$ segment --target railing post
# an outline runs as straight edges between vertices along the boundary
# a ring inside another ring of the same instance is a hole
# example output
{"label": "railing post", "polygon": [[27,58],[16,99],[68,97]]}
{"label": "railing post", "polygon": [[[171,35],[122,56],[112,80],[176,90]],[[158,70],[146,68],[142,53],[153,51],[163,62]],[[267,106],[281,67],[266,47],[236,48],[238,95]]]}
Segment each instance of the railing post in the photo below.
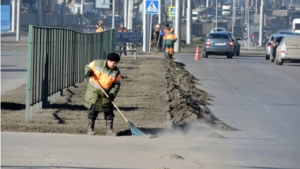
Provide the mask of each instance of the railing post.
{"label": "railing post", "polygon": [[32,73],[31,75],[32,70],[32,66],[31,62],[32,58],[32,46],[33,30],[33,26],[31,25],[29,25],[28,38],[28,43],[27,60],[27,76],[26,93],[26,103],[25,116],[25,120],[27,121],[31,121],[33,117],[33,115],[31,113],[31,79]]}

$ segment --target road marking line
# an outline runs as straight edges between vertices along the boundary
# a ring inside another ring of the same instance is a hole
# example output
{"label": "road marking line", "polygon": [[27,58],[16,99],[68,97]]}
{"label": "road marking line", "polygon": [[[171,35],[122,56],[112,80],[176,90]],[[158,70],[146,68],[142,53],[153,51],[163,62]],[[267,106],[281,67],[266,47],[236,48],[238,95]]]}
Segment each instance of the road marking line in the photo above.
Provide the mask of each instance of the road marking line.
{"label": "road marking line", "polygon": [[266,108],[268,112],[272,112],[267,106],[263,104],[264,107]]}
{"label": "road marking line", "polygon": [[257,102],[259,101],[253,96],[253,99]]}

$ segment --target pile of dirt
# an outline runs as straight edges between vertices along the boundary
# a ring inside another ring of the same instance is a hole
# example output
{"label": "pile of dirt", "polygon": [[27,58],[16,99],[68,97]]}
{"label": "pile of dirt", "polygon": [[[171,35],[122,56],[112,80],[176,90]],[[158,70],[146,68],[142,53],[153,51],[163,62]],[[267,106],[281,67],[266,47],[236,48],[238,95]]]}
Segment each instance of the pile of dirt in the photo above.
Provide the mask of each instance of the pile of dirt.
{"label": "pile of dirt", "polygon": [[[139,57],[136,59],[128,57],[123,57],[118,65],[123,75],[121,89],[115,100],[116,104],[129,121],[142,130],[147,133],[154,134],[171,126],[176,127],[186,128],[190,123],[199,119],[203,119],[215,129],[228,130],[235,130],[235,129],[223,123],[212,115],[205,109],[212,97],[204,91],[195,86],[199,84],[197,79],[184,69],[183,64],[172,60],[163,58],[162,53],[157,53],[157,57]],[[86,134],[87,126],[87,110],[83,105],[87,81],[74,85],[64,90],[61,96],[56,99],[53,104],[35,114],[34,119],[30,122],[25,121],[25,113],[26,97],[25,92],[26,84],[1,96],[1,131],[33,132],[67,133],[80,134]],[[131,134],[127,124],[119,113],[115,109],[114,131],[120,135],[129,135]],[[100,135],[105,135],[105,121],[101,112],[98,117],[95,126],[95,134]],[[27,45],[20,42],[14,49],[24,50]],[[9,45],[1,44],[7,47]],[[23,48],[19,48],[20,44]]]}
{"label": "pile of dirt", "polygon": [[216,129],[221,130],[238,130],[224,123],[212,115],[205,107],[210,104],[209,101],[212,101],[213,96],[210,95],[204,91],[196,87],[196,85],[200,85],[195,77],[186,70],[184,68],[184,64],[168,59],[167,58],[166,63],[167,66],[166,71],[167,88],[169,107],[170,119],[172,123],[183,128],[189,128],[189,124],[197,119],[206,121],[210,126]]}

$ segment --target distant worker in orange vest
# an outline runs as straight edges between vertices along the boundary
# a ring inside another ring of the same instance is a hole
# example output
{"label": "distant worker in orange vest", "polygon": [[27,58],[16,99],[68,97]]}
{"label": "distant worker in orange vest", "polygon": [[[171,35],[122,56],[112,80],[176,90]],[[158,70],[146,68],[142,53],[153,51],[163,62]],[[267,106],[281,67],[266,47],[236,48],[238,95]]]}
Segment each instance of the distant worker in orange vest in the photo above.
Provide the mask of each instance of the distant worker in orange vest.
{"label": "distant worker in orange vest", "polygon": [[165,29],[161,31],[160,35],[163,37],[163,50],[165,48],[165,44],[167,35],[170,33],[170,29],[169,24],[166,24]]}
{"label": "distant worker in orange vest", "polygon": [[101,20],[100,19],[96,25],[97,29],[96,28],[96,33],[103,32],[103,21]]}
{"label": "distant worker in orange vest", "polygon": [[166,49],[166,53],[168,58],[172,59],[174,52],[174,44],[177,40],[177,38],[175,34],[174,35],[174,30],[172,27],[170,30],[170,33],[166,36],[165,41]]}
{"label": "distant worker in orange vest", "polygon": [[[127,32],[127,30],[124,25],[124,23],[121,23],[119,28],[118,31],[119,32]],[[120,50],[122,50],[123,50],[125,57],[127,55],[126,48],[126,43],[124,43],[120,46]],[[120,53],[120,55],[122,55],[122,51]]]}

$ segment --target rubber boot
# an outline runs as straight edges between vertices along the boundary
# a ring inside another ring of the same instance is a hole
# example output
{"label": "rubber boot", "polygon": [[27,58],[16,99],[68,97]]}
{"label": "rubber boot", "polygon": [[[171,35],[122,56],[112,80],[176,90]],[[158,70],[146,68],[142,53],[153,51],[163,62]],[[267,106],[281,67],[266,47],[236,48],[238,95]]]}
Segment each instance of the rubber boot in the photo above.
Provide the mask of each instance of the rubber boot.
{"label": "rubber boot", "polygon": [[165,56],[168,60],[170,53],[169,52],[165,52]]}
{"label": "rubber boot", "polygon": [[113,120],[106,120],[106,130],[107,128],[106,135],[109,136],[116,136],[116,133],[113,132]]}
{"label": "rubber boot", "polygon": [[168,52],[168,58],[171,59],[172,59],[172,54],[169,54]]}
{"label": "rubber boot", "polygon": [[88,119],[88,126],[87,135],[95,135],[94,130],[95,120],[91,119]]}

